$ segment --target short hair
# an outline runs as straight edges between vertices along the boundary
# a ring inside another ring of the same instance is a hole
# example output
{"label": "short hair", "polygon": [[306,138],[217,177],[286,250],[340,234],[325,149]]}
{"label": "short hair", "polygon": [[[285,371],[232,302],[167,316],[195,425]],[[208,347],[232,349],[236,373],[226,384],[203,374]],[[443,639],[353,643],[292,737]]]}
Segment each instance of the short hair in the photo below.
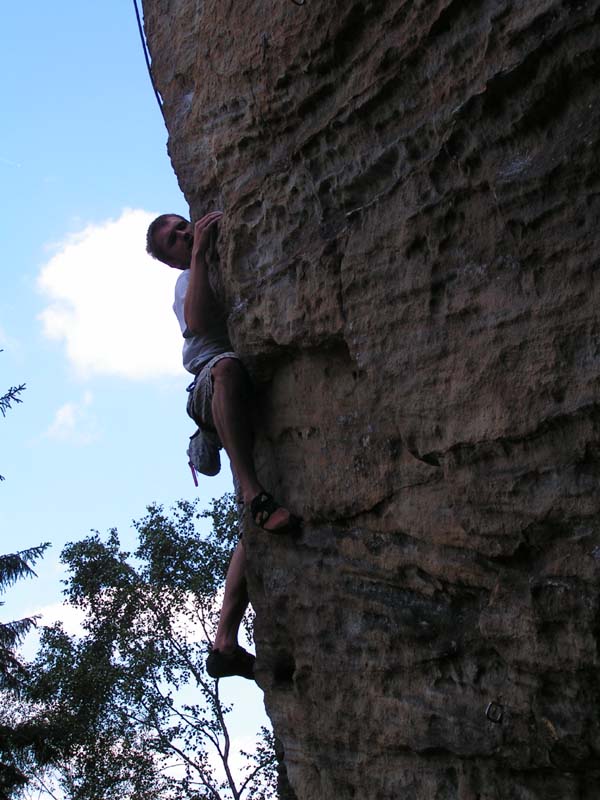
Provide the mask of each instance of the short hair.
{"label": "short hair", "polygon": [[182,219],[186,219],[182,215],[175,213],[167,213],[160,215],[152,221],[148,228],[146,238],[146,252],[156,259],[164,263],[168,263],[166,257],[155,241],[155,235],[160,228],[167,223],[170,218],[175,217]]}

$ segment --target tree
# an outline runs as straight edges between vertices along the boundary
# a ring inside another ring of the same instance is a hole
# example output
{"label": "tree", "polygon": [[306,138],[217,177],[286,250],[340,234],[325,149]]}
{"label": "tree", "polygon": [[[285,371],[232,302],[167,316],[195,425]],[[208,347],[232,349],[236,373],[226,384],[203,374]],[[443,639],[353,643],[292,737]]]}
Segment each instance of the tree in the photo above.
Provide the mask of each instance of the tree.
{"label": "tree", "polygon": [[[25,389],[25,383],[18,386],[10,387],[0,398],[0,411],[3,417],[5,417],[7,412],[12,406],[14,404],[22,402],[20,395]],[[0,475],[0,481],[4,480],[4,476]]]}
{"label": "tree", "polygon": [[[27,633],[36,623],[35,618],[25,618],[20,620],[0,624],[0,797],[6,797],[27,782],[24,767],[34,752],[40,754],[44,748],[44,738],[42,732],[34,728],[22,718],[15,707],[15,701],[21,698],[28,675],[27,669],[17,654],[17,649]],[[32,567],[49,545],[47,543],[12,554],[0,556],[0,593],[4,593],[6,589],[22,577],[36,575]],[[0,601],[0,606],[4,605],[4,601]]]}
{"label": "tree", "polygon": [[[19,658],[16,651],[25,636],[36,625],[35,618],[26,618],[19,620],[0,624],[0,690],[20,691],[21,685],[28,671]],[[31,548],[12,554],[0,555],[0,593],[4,594],[7,588],[21,578],[29,576],[36,576],[32,566],[43,554],[50,543],[46,543],[39,546]],[[0,606],[4,605],[4,601],[0,601]]]}
{"label": "tree", "polygon": [[21,384],[20,386],[9,388],[5,394],[0,397],[0,410],[4,418],[6,414],[6,411],[10,409],[13,403],[18,403],[22,402],[19,396],[25,389],[25,384]]}
{"label": "tree", "polygon": [[[21,698],[28,675],[26,667],[18,655],[17,650],[25,636],[36,624],[35,616],[18,620],[0,623],[0,797],[6,797],[26,784],[27,779],[23,770],[25,765],[34,752],[40,754],[44,748],[43,734],[24,721],[17,705]],[[11,554],[0,555],[0,594],[4,594],[7,588],[23,577],[36,576],[33,567],[50,544],[46,543]],[[0,412],[4,418],[13,404],[22,402],[19,395],[25,390],[25,384],[9,388],[0,398]],[[4,601],[0,601],[0,606],[4,606]],[[0,481],[5,479],[0,474]]]}
{"label": "tree", "polygon": [[[149,506],[147,515],[135,525],[140,540],[134,554],[122,551],[116,529],[103,541],[98,534],[66,546],[61,556],[70,571],[65,592],[69,602],[84,612],[84,636],[72,638],[58,625],[43,630],[41,649],[34,665],[30,696],[48,726],[60,757],[54,759],[55,777],[64,796],[75,799],[164,800],[222,800],[226,798],[263,800],[274,796],[275,770],[273,747],[267,732],[248,763],[245,777],[237,780],[231,766],[232,751],[226,720],[229,709],[220,699],[219,682],[207,677],[203,663],[217,623],[219,597],[231,553],[238,536],[237,516],[232,497],[227,495],[206,512],[198,513],[195,503],[180,501],[168,517],[160,506]],[[212,521],[211,533],[202,536],[196,528],[199,518]]]}

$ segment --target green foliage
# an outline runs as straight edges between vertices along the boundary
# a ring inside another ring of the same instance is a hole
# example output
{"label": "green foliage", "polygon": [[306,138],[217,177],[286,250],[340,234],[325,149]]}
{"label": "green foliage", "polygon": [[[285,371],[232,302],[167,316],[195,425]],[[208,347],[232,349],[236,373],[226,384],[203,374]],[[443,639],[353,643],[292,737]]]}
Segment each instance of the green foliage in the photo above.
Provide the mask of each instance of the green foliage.
{"label": "green foliage", "polygon": [[[25,666],[19,658],[16,651],[23,638],[31,628],[35,626],[35,618],[26,618],[16,621],[0,623],[0,797],[7,797],[26,783],[26,779],[23,769],[33,752],[40,753],[45,748],[43,732],[39,731],[37,727],[23,720],[17,712],[17,703],[21,697],[28,674]],[[49,544],[45,544],[32,548],[15,553],[0,556],[0,592],[4,593],[8,588],[21,578],[34,575],[33,565],[42,555]],[[5,603],[0,600],[0,607]]]}
{"label": "green foliage", "polygon": [[[0,690],[6,690],[19,691],[21,680],[26,672],[16,653],[17,648],[25,636],[35,625],[35,618],[25,618],[20,620],[0,624]],[[4,593],[6,589],[22,577],[35,576],[32,566],[42,555],[49,543],[15,553],[0,556],[0,592]],[[0,601],[0,606],[4,605],[4,601]]]}
{"label": "green foliage", "polygon": [[13,403],[21,403],[22,399],[18,396],[25,390],[25,383],[15,387],[10,387],[0,398],[0,411],[3,417],[7,414],[6,413],[11,407]]}
{"label": "green foliage", "polygon": [[[25,383],[18,386],[10,387],[0,398],[0,412],[4,418],[7,412],[12,406],[14,404],[23,402],[19,395],[25,390]],[[4,480],[4,476],[0,475],[0,481]]]}
{"label": "green foliage", "polygon": [[[230,709],[220,700],[219,685],[205,674],[204,661],[218,621],[219,599],[231,553],[238,538],[237,517],[232,497],[226,496],[200,515],[194,503],[180,501],[169,517],[160,506],[149,506],[147,515],[135,525],[140,540],[134,553],[123,552],[116,529],[103,541],[97,533],[65,547],[61,556],[69,571],[65,593],[69,602],[84,613],[84,636],[70,637],[59,624],[44,630],[30,685],[30,699],[38,710],[38,724],[45,724],[58,754],[51,758],[55,777],[65,797],[80,800],[167,800],[244,798],[262,800],[274,796],[274,758],[272,746],[263,742],[248,762],[247,776],[238,782],[231,771],[231,743],[225,720]],[[213,522],[208,536],[198,532],[198,521],[204,518]]]}
{"label": "green foliage", "polygon": [[[26,618],[19,620],[0,623],[0,797],[4,798],[18,791],[27,781],[22,767],[34,750],[41,751],[39,732],[23,721],[16,705],[20,697],[27,672],[16,651],[28,631],[35,626],[35,618]],[[21,578],[34,575],[33,565],[42,555],[48,544],[42,545],[15,553],[0,556],[0,594]],[[0,398],[0,413],[4,417],[13,404],[22,402],[20,396],[26,387],[22,384],[8,389]],[[4,601],[0,601],[0,606],[4,606]],[[0,481],[5,479],[0,474]]]}

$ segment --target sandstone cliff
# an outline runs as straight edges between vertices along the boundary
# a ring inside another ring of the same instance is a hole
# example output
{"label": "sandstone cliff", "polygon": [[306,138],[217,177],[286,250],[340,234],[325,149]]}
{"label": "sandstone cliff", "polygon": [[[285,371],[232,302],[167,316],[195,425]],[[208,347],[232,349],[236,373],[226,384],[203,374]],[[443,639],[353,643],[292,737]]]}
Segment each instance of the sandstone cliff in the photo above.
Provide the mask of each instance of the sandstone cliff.
{"label": "sandstone cliff", "polygon": [[370,799],[435,800],[591,800],[600,797],[600,493],[599,146],[600,2],[481,0],[269,0],[144,0],[146,27],[157,85],[164,99],[172,162],[193,214],[223,208],[220,273],[235,345],[254,370],[262,402],[257,453],[265,484],[307,521],[300,540],[249,535],[251,595],[257,616],[259,679],[276,732],[284,745],[288,774],[299,800]]}

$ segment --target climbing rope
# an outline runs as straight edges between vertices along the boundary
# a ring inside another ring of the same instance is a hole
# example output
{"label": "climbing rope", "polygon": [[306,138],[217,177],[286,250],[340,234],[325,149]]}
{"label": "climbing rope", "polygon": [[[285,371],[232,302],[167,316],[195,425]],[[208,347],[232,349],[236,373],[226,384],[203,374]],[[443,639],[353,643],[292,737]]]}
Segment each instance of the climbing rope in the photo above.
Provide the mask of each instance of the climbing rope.
{"label": "climbing rope", "polygon": [[166,120],[163,108],[163,103],[155,83],[153,76],[149,54],[147,44],[144,33],[137,0],[133,0],[137,23],[147,68],[150,79],[161,114],[166,126]]}

